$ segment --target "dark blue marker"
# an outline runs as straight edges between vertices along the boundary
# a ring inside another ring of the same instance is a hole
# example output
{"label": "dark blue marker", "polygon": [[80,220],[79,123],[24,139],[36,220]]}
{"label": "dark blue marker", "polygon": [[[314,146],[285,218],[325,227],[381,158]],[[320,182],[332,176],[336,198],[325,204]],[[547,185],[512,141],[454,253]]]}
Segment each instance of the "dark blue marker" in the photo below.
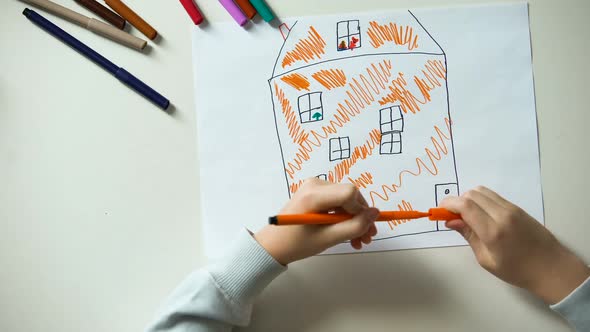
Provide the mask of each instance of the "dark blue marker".
{"label": "dark blue marker", "polygon": [[52,35],[65,43],[113,75],[121,81],[160,107],[165,110],[169,107],[170,101],[164,97],[130,73],[124,69],[119,67],[86,45],[31,9],[25,8],[23,14],[31,21]]}

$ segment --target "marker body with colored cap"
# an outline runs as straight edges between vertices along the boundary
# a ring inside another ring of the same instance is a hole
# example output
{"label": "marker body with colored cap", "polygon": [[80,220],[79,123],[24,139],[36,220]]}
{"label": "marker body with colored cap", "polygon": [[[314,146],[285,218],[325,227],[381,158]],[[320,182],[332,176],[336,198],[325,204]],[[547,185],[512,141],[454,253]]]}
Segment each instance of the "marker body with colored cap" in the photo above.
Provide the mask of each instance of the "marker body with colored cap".
{"label": "marker body with colored cap", "polygon": [[93,18],[90,18],[58,4],[48,0],[20,0],[23,2],[33,5],[46,11],[77,24],[82,27],[129,47],[139,50],[143,50],[147,44],[147,41],[143,40],[115,27]]}
{"label": "marker body with colored cap", "polygon": [[[352,219],[355,216],[345,213],[335,213],[331,214],[327,213],[307,213],[305,214],[281,215],[274,216],[269,218],[269,224],[278,225],[293,225],[316,224],[334,224]],[[416,219],[428,217],[432,221],[446,221],[450,220],[461,219],[460,215],[451,212],[443,208],[431,208],[428,212],[412,211],[380,211],[376,221],[384,221],[410,219]]]}
{"label": "marker body with colored cap", "polygon": [[240,9],[234,2],[233,0],[219,0],[219,1],[223,7],[227,10],[234,20],[241,26],[245,25],[248,21],[248,19]]}
{"label": "marker body with colored cap", "polygon": [[235,0],[235,2],[240,8],[245,15],[250,19],[251,19],[255,16],[257,12],[255,8],[252,5],[249,0]]}
{"label": "marker body with colored cap", "polygon": [[135,12],[121,1],[119,0],[105,0],[106,4],[125,19],[132,25],[137,28],[140,32],[146,36],[151,40],[154,40],[157,36],[157,32],[154,28]]}
{"label": "marker body with colored cap", "polygon": [[126,21],[121,17],[98,2],[94,0],[74,0],[78,3],[89,10],[93,12],[105,20],[121,30],[125,28]]}
{"label": "marker body with colored cap", "polygon": [[203,22],[204,19],[196,4],[195,4],[193,0],[180,0],[181,3],[196,26]]}
{"label": "marker body with colored cap", "polygon": [[256,10],[265,21],[268,22],[272,21],[275,17],[273,13],[264,0],[250,0],[250,2],[254,7]]}
{"label": "marker body with colored cap", "polygon": [[68,45],[78,52],[92,61],[99,66],[113,75],[118,79],[160,107],[165,110],[169,107],[170,101],[137,78],[122,68],[119,67],[109,60],[95,51],[48,20],[31,9],[25,8],[22,14],[38,26],[47,32]]}

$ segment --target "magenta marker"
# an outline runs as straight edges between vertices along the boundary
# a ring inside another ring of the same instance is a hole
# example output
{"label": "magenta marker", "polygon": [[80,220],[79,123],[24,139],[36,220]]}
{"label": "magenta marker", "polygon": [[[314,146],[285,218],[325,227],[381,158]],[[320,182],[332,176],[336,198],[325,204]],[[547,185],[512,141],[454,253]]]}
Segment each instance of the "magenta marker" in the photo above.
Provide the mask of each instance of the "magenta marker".
{"label": "magenta marker", "polygon": [[233,0],[219,0],[219,1],[222,5],[227,10],[237,23],[241,26],[245,25],[247,23],[248,19],[243,13],[239,7],[235,4]]}

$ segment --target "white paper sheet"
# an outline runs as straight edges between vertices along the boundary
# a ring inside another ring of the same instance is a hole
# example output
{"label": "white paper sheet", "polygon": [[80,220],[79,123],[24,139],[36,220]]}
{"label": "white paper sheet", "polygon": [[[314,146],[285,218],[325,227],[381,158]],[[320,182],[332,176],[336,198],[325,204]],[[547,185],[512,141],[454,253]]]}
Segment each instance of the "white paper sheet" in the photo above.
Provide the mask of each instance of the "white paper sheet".
{"label": "white paper sheet", "polygon": [[[459,194],[479,184],[488,186],[515,202],[542,222],[543,212],[527,4],[466,7],[292,18],[279,30],[263,23],[241,28],[232,22],[212,25],[204,29],[195,28],[193,38],[195,88],[201,180],[204,246],[208,257],[213,258],[223,253],[235,233],[244,226],[254,231],[265,225],[269,216],[277,213],[304,178],[318,176],[331,181],[356,183],[370,203],[381,209],[404,209],[427,210],[447,195]],[[362,249],[368,251],[463,245],[464,241],[457,233],[447,230],[443,224],[426,220],[416,220],[399,223],[380,223],[376,241]],[[325,253],[345,253],[353,251],[348,244],[340,244]]]}

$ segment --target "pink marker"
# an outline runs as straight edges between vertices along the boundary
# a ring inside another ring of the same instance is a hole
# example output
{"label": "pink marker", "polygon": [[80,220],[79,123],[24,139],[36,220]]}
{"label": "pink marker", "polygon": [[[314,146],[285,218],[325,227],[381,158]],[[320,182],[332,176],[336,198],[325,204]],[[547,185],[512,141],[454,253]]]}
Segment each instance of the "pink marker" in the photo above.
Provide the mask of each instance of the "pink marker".
{"label": "pink marker", "polygon": [[242,26],[246,24],[248,20],[248,19],[243,13],[239,7],[235,4],[233,0],[219,0],[219,1],[222,5],[229,13],[240,26]]}

